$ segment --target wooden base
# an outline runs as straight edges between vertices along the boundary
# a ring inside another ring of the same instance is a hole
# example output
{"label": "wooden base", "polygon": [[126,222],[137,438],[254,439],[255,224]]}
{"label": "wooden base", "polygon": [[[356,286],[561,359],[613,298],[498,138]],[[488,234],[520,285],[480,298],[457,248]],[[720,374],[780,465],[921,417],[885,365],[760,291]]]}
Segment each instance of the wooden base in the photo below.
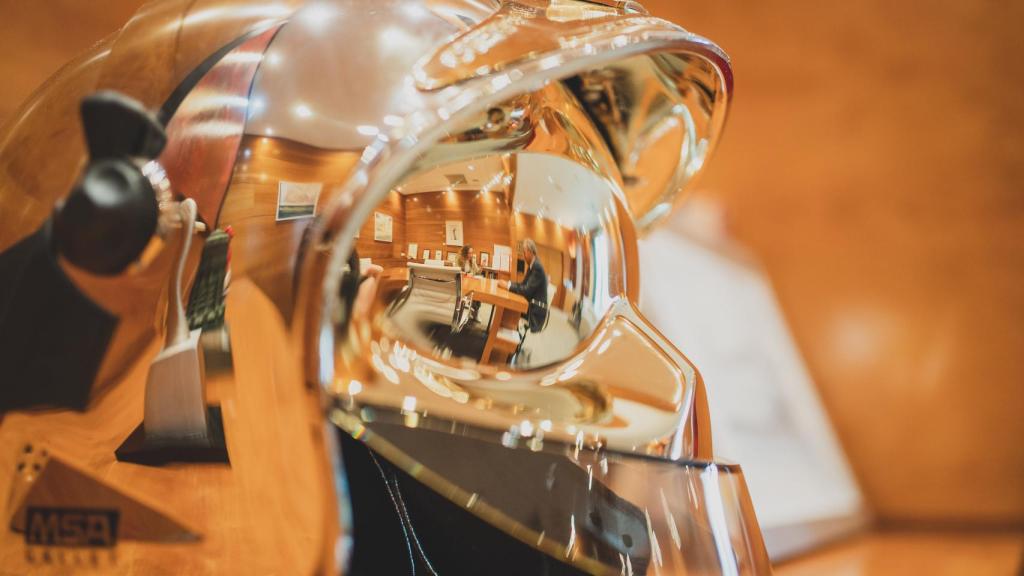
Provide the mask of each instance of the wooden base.
{"label": "wooden base", "polygon": [[154,438],[146,436],[144,423],[139,425],[115,452],[118,461],[154,466],[158,466],[173,462],[200,462],[229,463],[229,461],[220,406],[207,406],[207,435],[203,438],[180,439]]}
{"label": "wooden base", "polygon": [[16,465],[16,479],[11,488],[8,510],[13,510],[9,524],[12,530],[23,533],[26,529],[26,517],[28,508],[95,510],[103,509],[115,511],[119,517],[119,537],[123,539],[158,542],[194,542],[201,539],[197,532],[138,495],[130,495],[122,488],[114,488],[68,460],[52,454],[46,449],[26,444]]}

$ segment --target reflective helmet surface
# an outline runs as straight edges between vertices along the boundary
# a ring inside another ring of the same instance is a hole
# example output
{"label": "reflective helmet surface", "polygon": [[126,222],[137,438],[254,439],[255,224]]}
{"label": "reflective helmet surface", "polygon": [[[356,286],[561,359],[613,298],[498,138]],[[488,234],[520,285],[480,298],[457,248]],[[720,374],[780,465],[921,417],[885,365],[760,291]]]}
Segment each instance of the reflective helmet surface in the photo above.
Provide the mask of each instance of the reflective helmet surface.
{"label": "reflective helmet surface", "polygon": [[[206,230],[190,249],[186,273],[199,284],[210,232],[227,231],[230,248],[217,344],[231,361],[206,371],[223,408],[232,468],[222,487],[231,502],[265,497],[279,507],[303,499],[285,514],[299,534],[247,529],[242,540],[259,548],[253,567],[303,572],[359,568],[361,487],[352,468],[376,463],[390,494],[412,498],[419,486],[567,569],[610,574],[763,573],[769,566],[739,468],[714,462],[703,382],[694,366],[638,311],[637,237],[663,217],[701,170],[723,126],[733,84],[728,57],[711,42],[647,13],[639,3],[614,0],[323,0],[266,2],[165,0],[148,4],[122,30],[67,67],[37,93],[0,138],[0,250],[37,228],[72,185],[86,158],[75,119],[79,99],[99,89],[116,90],[153,110],[166,127],[167,145],[157,160],[170,190],[161,200],[161,228],[139,260],[118,276],[98,276],[61,262],[77,288],[120,320],[96,374],[89,406],[76,425],[119,407],[140,417],[146,367],[166,326],[167,280],[182,242],[168,213],[190,197]],[[471,551],[419,537],[405,504],[397,504],[412,554],[430,566]],[[131,430],[104,420],[102,449]],[[218,546],[227,541],[211,517],[202,523]],[[124,464],[111,464],[113,482],[127,482]],[[265,512],[252,512],[253,523],[272,522]],[[349,458],[366,446],[370,461]]]}

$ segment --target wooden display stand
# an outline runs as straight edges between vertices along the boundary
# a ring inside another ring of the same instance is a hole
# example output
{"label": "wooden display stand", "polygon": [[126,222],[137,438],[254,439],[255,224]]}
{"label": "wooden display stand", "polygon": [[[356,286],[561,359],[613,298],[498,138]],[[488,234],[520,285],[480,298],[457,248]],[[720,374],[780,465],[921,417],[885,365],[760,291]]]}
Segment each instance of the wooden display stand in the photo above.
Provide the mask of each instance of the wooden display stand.
{"label": "wooden display stand", "polygon": [[17,461],[14,481],[11,487],[7,509],[13,511],[9,519],[10,529],[22,533],[28,529],[27,514],[29,508],[90,511],[114,511],[117,515],[117,536],[124,539],[159,542],[193,542],[201,539],[198,533],[145,499],[111,487],[87,471],[72,464],[69,460],[50,453],[47,449],[26,444]]}
{"label": "wooden display stand", "polygon": [[144,421],[115,452],[118,460],[151,465],[159,465],[170,462],[229,462],[219,407],[207,407],[205,397],[205,365],[200,341],[201,329],[189,331],[184,309],[182,291],[182,279],[197,216],[196,205],[192,198],[181,202],[182,229],[182,243],[177,265],[169,286],[166,341],[164,348],[151,363],[146,383]]}

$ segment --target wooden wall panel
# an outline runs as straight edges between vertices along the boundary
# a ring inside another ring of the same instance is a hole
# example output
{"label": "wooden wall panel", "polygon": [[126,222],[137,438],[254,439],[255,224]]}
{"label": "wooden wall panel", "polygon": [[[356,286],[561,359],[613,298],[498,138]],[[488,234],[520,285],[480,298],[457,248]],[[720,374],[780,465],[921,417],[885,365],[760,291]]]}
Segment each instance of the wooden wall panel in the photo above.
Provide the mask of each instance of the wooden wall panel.
{"label": "wooden wall panel", "polygon": [[406,235],[405,212],[403,198],[400,194],[394,191],[390,191],[387,199],[374,210],[392,216],[392,242],[378,241],[374,239],[375,216],[371,215],[369,219],[361,225],[359,236],[356,240],[356,248],[360,257],[373,259],[375,263],[386,263],[390,260],[403,258],[407,247],[406,242]]}
{"label": "wooden wall panel", "polygon": [[[420,253],[425,248],[429,248],[432,255],[434,250],[440,249],[446,260],[448,252],[458,252],[461,247],[445,245],[445,220],[459,220],[463,222],[464,243],[472,245],[477,252],[487,252],[493,257],[493,244],[512,245],[510,214],[503,193],[495,192],[485,195],[478,195],[476,191],[454,191],[421,193],[404,197],[407,227],[407,242],[416,242]],[[403,253],[407,250],[407,246],[402,246]]]}
{"label": "wooden wall panel", "polygon": [[240,159],[236,166],[217,223],[217,227],[231,226],[236,234],[231,244],[231,271],[234,278],[248,276],[278,307],[286,318],[290,318],[293,302],[293,274],[296,256],[304,234],[313,219],[276,221],[279,183],[283,181],[296,182],[318,182],[323,184],[317,210],[321,210],[345,180],[358,158],[359,153],[324,150],[277,138],[245,136],[242,141]]}

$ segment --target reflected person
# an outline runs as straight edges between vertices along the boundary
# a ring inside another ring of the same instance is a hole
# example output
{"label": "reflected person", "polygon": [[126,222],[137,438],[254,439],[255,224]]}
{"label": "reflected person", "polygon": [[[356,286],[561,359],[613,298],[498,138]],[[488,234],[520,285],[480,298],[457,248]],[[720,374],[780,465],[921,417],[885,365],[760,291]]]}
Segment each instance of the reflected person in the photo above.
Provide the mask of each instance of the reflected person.
{"label": "reflected person", "polygon": [[481,275],[481,269],[477,262],[475,252],[471,245],[466,244],[461,249],[456,262],[461,271],[473,275]]}
{"label": "reflected person", "polygon": [[548,277],[537,256],[537,246],[532,239],[527,238],[521,243],[527,268],[522,282],[512,282],[502,281],[500,285],[514,293],[521,295],[527,299],[528,303],[527,318],[530,332],[540,332],[543,328],[547,317]]}

